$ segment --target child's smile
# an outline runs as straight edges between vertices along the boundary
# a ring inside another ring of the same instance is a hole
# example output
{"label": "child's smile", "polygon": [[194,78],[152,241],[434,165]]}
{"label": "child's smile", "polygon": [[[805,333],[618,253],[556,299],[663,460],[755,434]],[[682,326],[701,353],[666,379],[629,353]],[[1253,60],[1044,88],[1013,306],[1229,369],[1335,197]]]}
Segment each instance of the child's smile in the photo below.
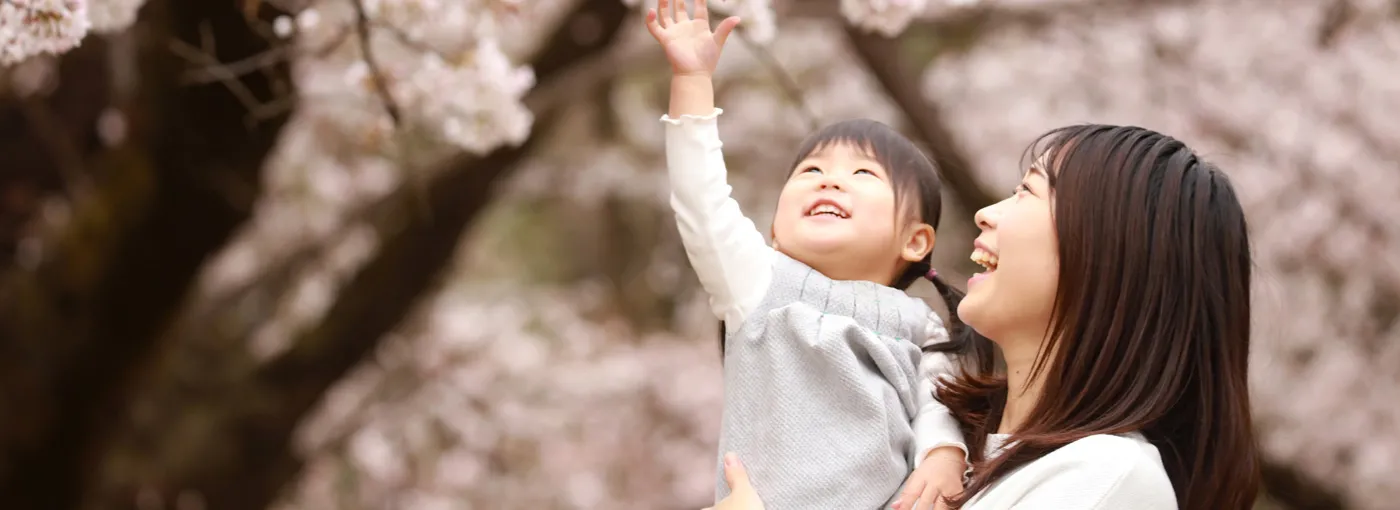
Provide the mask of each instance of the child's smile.
{"label": "child's smile", "polygon": [[813,200],[807,210],[806,217],[816,220],[839,220],[851,218],[847,207],[842,205],[840,201],[833,197],[827,196],[819,196]]}

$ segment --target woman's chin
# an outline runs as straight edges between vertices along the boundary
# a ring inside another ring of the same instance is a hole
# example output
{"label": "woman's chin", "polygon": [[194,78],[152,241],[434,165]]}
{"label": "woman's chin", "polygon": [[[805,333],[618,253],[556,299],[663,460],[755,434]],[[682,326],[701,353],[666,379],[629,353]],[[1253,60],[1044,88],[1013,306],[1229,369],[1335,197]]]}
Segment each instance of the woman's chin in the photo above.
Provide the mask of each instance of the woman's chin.
{"label": "woman's chin", "polygon": [[982,322],[984,309],[982,295],[970,289],[969,291],[959,304],[957,308],[957,314],[959,319],[965,324],[980,332],[981,330],[977,325]]}

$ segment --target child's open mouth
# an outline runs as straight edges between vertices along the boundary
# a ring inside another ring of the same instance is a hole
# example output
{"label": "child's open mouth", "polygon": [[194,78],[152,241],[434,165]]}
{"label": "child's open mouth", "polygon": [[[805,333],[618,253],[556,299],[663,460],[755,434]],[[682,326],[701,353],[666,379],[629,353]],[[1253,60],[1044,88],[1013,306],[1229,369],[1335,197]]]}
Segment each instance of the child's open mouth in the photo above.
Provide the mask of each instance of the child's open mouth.
{"label": "child's open mouth", "polygon": [[844,219],[849,218],[850,214],[835,201],[830,199],[823,198],[816,201],[807,209],[805,216],[810,217],[827,216]]}

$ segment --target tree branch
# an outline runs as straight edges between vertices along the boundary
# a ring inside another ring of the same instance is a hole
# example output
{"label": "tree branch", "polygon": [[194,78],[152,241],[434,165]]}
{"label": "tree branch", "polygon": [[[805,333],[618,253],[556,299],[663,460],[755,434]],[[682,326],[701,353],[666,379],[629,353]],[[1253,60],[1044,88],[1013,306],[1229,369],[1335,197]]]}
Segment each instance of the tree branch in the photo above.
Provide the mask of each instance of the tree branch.
{"label": "tree branch", "polygon": [[996,202],[995,195],[983,188],[977,181],[975,168],[970,158],[964,153],[944,119],[941,108],[936,102],[924,97],[920,89],[919,74],[910,66],[908,57],[898,39],[891,39],[864,33],[853,27],[846,27],[846,35],[857,55],[880,83],[890,97],[905,114],[918,136],[931,152],[947,184],[969,217],[979,209]]}
{"label": "tree branch", "polygon": [[386,78],[375,56],[371,42],[371,24],[362,0],[349,0],[354,7],[356,14],[356,31],[361,51],[376,90],[383,102],[387,113],[396,127],[402,126],[402,119],[399,107],[388,86]]}
{"label": "tree branch", "polygon": [[[261,71],[283,62],[289,61],[295,56],[304,52],[291,44],[280,44],[267,51],[232,62],[220,63],[215,58],[212,62],[202,56],[191,57],[192,62],[201,64],[201,68],[190,70],[182,74],[181,83],[188,85],[220,82],[227,79]],[[340,30],[323,46],[304,53],[310,56],[325,56],[341,46],[352,31],[347,27]],[[183,49],[175,51],[188,56],[188,52]]]}
{"label": "tree branch", "polygon": [[758,58],[760,62],[773,76],[778,85],[793,106],[800,112],[811,131],[815,131],[821,127],[819,119],[806,102],[799,86],[794,78],[781,65],[774,55],[766,48],[754,41],[747,35],[747,31],[741,28],[733,32]]}

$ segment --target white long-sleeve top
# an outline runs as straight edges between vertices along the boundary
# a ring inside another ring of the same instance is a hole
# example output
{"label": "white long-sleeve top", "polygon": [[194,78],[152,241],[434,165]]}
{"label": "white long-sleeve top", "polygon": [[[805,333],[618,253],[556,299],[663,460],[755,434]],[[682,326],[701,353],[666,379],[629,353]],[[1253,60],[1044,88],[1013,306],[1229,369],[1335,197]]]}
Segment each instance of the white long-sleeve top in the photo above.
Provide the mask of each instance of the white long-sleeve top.
{"label": "white long-sleeve top", "polygon": [[[777,254],[732,197],[716,121],[722,110],[717,107],[711,114],[703,116],[685,115],[678,119],[662,116],[666,131],[666,152],[672,191],[671,203],[688,257],[702,285],[707,291],[712,312],[731,329],[739,328],[762,301],[773,279],[773,261]],[[913,422],[915,438],[915,468],[935,447],[954,446],[968,452],[958,424],[947,408],[933,398],[933,379],[954,369],[951,360],[943,353],[925,353],[919,365],[920,381],[917,391],[919,409]],[[923,344],[948,339],[941,320],[933,315]]]}
{"label": "white long-sleeve top", "polygon": [[[1073,442],[1010,473],[976,496],[965,508],[975,510],[1177,510],[1176,497],[1158,450],[1139,433],[1120,435],[1095,435]],[[988,456],[996,455],[1007,436],[1002,434],[991,434],[988,439]]]}

